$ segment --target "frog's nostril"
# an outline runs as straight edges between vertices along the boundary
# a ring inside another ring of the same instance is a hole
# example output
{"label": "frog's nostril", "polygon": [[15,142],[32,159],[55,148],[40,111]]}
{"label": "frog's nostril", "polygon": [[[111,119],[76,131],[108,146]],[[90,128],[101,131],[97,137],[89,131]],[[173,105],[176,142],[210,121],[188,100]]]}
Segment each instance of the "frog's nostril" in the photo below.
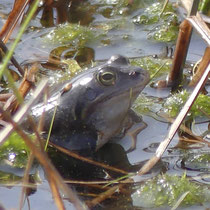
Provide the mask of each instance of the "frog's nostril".
{"label": "frog's nostril", "polygon": [[131,71],[129,74],[130,76],[135,77],[139,75],[140,73],[141,72]]}

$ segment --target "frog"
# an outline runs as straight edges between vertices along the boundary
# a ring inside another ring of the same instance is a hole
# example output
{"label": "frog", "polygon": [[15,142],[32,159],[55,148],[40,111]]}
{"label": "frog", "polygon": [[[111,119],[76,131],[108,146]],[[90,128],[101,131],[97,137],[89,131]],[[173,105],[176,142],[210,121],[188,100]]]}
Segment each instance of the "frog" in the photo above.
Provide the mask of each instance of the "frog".
{"label": "frog", "polygon": [[[50,138],[50,142],[54,145],[62,147],[70,151],[86,151],[84,150],[96,151],[109,141],[115,137],[121,137],[127,134],[132,138],[132,145],[129,151],[135,150],[136,144],[136,137],[140,131],[146,127],[146,123],[142,123],[141,117],[137,116],[135,112],[131,108],[135,100],[147,84],[149,80],[149,73],[141,68],[136,66],[131,66],[128,58],[121,55],[113,55],[108,61],[84,71],[73,78],[57,85],[53,90],[46,102],[39,103],[32,108],[31,113],[37,123],[44,112],[44,122],[42,130],[42,136],[46,138],[51,126]],[[129,129],[134,126],[133,130]],[[141,124],[141,126],[136,125]]]}

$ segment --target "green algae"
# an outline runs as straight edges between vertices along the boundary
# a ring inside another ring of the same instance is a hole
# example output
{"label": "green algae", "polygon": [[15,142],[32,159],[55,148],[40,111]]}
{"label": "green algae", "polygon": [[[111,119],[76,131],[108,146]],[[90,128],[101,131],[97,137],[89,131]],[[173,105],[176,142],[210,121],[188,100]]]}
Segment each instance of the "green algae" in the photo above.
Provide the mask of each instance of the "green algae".
{"label": "green algae", "polygon": [[30,152],[24,141],[22,139],[18,134],[14,132],[10,136],[4,143],[0,148],[0,160],[1,164],[3,162],[12,166],[13,167],[21,168],[25,168],[28,158]]}
{"label": "green algae", "polygon": [[164,42],[172,42],[176,40],[178,33],[178,29],[179,23],[178,18],[175,12],[176,12],[175,8],[174,7],[171,3],[168,3],[163,13],[162,11],[163,7],[162,3],[157,2],[146,8],[143,14],[134,17],[133,22],[137,25],[142,25],[142,24],[147,26],[147,30],[149,30],[148,37],[149,39],[153,39],[157,41]]}
{"label": "green algae", "polygon": [[[176,117],[184,105],[190,94],[190,93],[185,90],[178,93],[174,94],[166,99],[166,101],[164,104],[164,112],[168,112],[168,114],[172,117]],[[200,116],[210,116],[210,102],[209,104],[210,97],[207,95],[199,94],[199,95],[194,103],[191,108],[187,116],[191,118],[194,118]]]}
{"label": "green algae", "polygon": [[77,46],[83,46],[89,41],[96,39],[96,38],[99,34],[92,28],[86,27],[87,26],[82,26],[78,24],[74,24],[66,23],[65,24],[61,24],[59,25],[55,28],[51,30],[48,34],[44,36],[44,41],[48,42],[52,44],[60,44],[64,45],[66,44],[70,44],[70,43]]}
{"label": "green algae", "polygon": [[187,193],[183,200],[182,199],[181,205],[185,205],[189,206],[199,204],[210,200],[209,197],[209,192],[208,188],[202,185],[195,182],[189,181],[185,174],[181,177],[175,175],[161,174],[148,180],[140,186],[138,188],[136,192],[132,196],[141,207],[152,208],[159,207],[174,206],[178,200],[183,194]]}
{"label": "green algae", "polygon": [[[158,76],[158,77],[164,75],[169,72],[171,67],[172,61],[172,59],[168,58],[155,58],[151,56],[149,56],[147,57],[138,58],[132,59],[130,60],[131,64],[131,65],[138,66],[144,69],[145,70],[149,71],[151,77],[152,79],[153,75]],[[160,70],[157,75],[156,73],[160,68]]]}
{"label": "green algae", "polygon": [[182,163],[184,166],[185,167],[191,170],[203,172],[210,172],[210,153],[206,152],[206,153],[203,152],[199,154],[193,153],[187,152],[189,153],[184,154],[184,157],[182,159]]}

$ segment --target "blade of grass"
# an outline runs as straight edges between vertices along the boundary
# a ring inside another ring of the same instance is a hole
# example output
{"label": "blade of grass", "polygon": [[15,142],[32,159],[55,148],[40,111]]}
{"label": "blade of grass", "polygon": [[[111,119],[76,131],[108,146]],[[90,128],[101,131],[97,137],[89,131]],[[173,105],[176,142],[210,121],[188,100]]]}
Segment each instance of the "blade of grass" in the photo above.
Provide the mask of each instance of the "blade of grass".
{"label": "blade of grass", "polygon": [[[31,99],[25,104],[22,107],[14,116],[14,118],[13,118],[15,122],[20,122],[23,118],[28,112],[41,95],[43,91],[47,86],[48,82],[47,80],[42,80],[35,91],[32,99]],[[7,127],[0,132],[0,145],[4,143],[4,142],[8,137],[11,133],[13,129],[13,126],[9,124]]]}
{"label": "blade of grass", "polygon": [[[49,130],[46,142],[44,150],[46,151],[47,150],[47,146],[48,146],[51,133],[54,121],[57,109],[57,104],[54,109],[53,116],[51,121]],[[57,100],[59,100],[60,97],[59,96]]]}
{"label": "blade of grass", "polygon": [[[95,185],[100,185],[109,184],[110,182],[110,180],[104,181],[105,180],[101,181],[102,180],[98,181],[89,181],[71,180],[67,179],[69,180],[65,180],[65,183],[69,184],[90,185],[92,187],[97,186]],[[134,182],[134,181],[130,179],[125,179],[127,180],[115,180],[111,181],[113,185],[114,184],[133,184]],[[101,189],[107,188],[105,186],[101,186],[100,190]],[[137,183],[136,181],[135,183]]]}
{"label": "blade of grass", "polygon": [[[118,183],[120,182],[118,181],[125,180],[123,179],[128,180],[130,180],[128,178],[133,176],[133,173],[130,173],[130,174],[123,176],[111,181],[105,185],[104,184],[104,188],[109,186],[117,182]],[[128,179],[125,179],[126,178]]]}
{"label": "blade of grass", "polygon": [[15,0],[13,6],[13,8],[8,17],[7,20],[3,26],[0,32],[0,38],[1,36],[5,44],[7,42],[10,36],[23,13],[30,0]]}
{"label": "blade of grass", "polygon": [[171,210],[175,210],[179,207],[181,203],[190,192],[191,191],[188,191],[183,194],[181,196],[176,203],[171,209]]}
{"label": "blade of grass", "polygon": [[[24,76],[24,71],[15,58],[12,56],[11,59],[11,61],[13,64],[18,70],[21,75]],[[5,52],[3,53],[7,53],[8,51],[7,47],[6,46],[2,40],[0,38],[0,45],[1,49]]]}
{"label": "blade of grass", "polygon": [[88,163],[94,165],[105,168],[106,169],[120,173],[127,175],[128,173],[128,172],[121,169],[116,168],[112,166],[107,165],[103,163],[95,161],[91,159],[84,157],[80,155],[75,152],[71,151],[50,142],[50,144],[54,146],[57,149],[63,153],[71,157],[73,157],[77,159]]}
{"label": "blade of grass", "polygon": [[53,178],[51,176],[49,180],[48,179],[49,183],[49,184],[51,188],[53,197],[56,204],[59,210],[65,210],[65,207],[63,201],[59,192],[59,189],[57,184]]}
{"label": "blade of grass", "polygon": [[208,45],[210,45],[210,30],[207,25],[203,20],[199,14],[198,12],[197,16],[193,16],[186,19],[193,25],[193,26],[195,29],[199,34],[202,39],[207,42]]}
{"label": "blade of grass", "polygon": [[91,201],[87,201],[86,203],[89,208],[92,208],[98,204],[106,199],[111,197],[114,193],[119,191],[119,189],[121,186],[122,185],[119,185],[112,187],[108,190],[102,193],[98,194],[98,196],[92,200]]}
{"label": "blade of grass", "polygon": [[34,155],[32,154],[30,154],[26,167],[25,172],[24,170],[24,175],[22,183],[23,184],[20,198],[19,206],[19,210],[21,210],[23,207],[24,200],[24,196],[26,193],[27,187],[24,186],[30,183],[28,183],[29,179],[29,175],[30,169],[32,165],[34,159]]}
{"label": "blade of grass", "polygon": [[13,54],[15,49],[23,34],[29,23],[37,9],[39,2],[39,0],[35,0],[26,18],[21,26],[19,31],[16,37],[16,38],[12,44],[9,50],[3,60],[3,62],[0,69],[0,79],[1,79],[3,74],[6,69],[7,65]]}
{"label": "blade of grass", "polygon": [[162,11],[160,12],[160,16],[162,16],[162,15],[165,10],[165,8],[166,8],[169,1],[170,0],[165,0],[164,2]]}
{"label": "blade of grass", "polygon": [[11,74],[6,68],[5,74],[8,80],[9,84],[9,85],[13,91],[13,92],[16,97],[19,104],[21,104],[23,102],[23,98],[20,94],[16,86],[15,85],[14,79],[13,79]]}
{"label": "blade of grass", "polygon": [[154,77],[160,72],[165,65],[166,65],[167,61],[165,61],[156,71],[155,73],[150,76],[150,81],[148,82],[151,82]]}

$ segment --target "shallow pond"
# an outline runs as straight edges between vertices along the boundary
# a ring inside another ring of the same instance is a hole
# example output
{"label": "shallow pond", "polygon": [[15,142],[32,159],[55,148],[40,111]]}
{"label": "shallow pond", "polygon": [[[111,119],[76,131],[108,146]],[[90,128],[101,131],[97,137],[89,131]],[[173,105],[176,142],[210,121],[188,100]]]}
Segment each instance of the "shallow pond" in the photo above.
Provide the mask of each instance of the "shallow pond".
{"label": "shallow pond", "polygon": [[[131,144],[129,137],[115,140],[107,144],[93,155],[93,159],[129,172],[137,172],[145,161],[151,158],[159,144],[166,136],[170,127],[170,123],[160,116],[160,112],[164,112],[164,105],[167,99],[171,96],[170,89],[155,89],[151,83],[166,78],[171,62],[170,56],[174,48],[178,26],[183,17],[179,12],[180,7],[173,2],[173,11],[169,10],[171,16],[167,17],[165,21],[173,26],[173,34],[169,34],[166,41],[157,40],[154,36],[165,37],[159,34],[160,30],[168,30],[159,28],[166,22],[157,22],[145,24],[139,22],[140,15],[146,15],[146,9],[154,3],[158,4],[157,1],[108,1],[103,0],[85,1],[75,1],[71,4],[66,0],[61,7],[55,4],[53,17],[43,15],[43,6],[33,20],[18,45],[14,57],[24,66],[30,65],[35,61],[39,63],[40,71],[37,78],[49,77],[52,85],[73,75],[62,61],[58,66],[52,65],[53,60],[59,61],[71,59],[75,59],[81,67],[88,68],[93,62],[99,63],[106,60],[116,53],[129,57],[132,65],[140,65],[152,74],[155,70],[149,68],[158,68],[165,61],[167,68],[152,80],[142,92],[133,107],[136,112],[141,115],[147,126],[138,136],[136,150],[126,153]],[[201,191],[206,193],[197,195],[198,199],[191,198],[189,202],[184,203],[179,209],[210,209],[208,185],[209,187],[210,157],[209,149],[205,144],[197,143],[191,144],[179,140],[184,136],[179,133],[175,137],[159,163],[147,174],[141,177],[134,176],[135,183],[123,186],[123,193],[119,193],[99,204],[93,209],[171,209],[180,196],[186,192],[190,194],[190,188],[183,189],[179,186],[181,192],[177,198],[173,186],[179,183],[168,181],[166,176],[153,181],[156,183],[161,182],[167,183],[167,187],[163,187],[152,184],[152,177],[158,178],[158,174],[177,175],[184,179],[186,175],[192,182],[185,181],[190,185],[195,183],[193,190]],[[68,157],[51,148],[48,154],[58,170],[66,180],[89,181],[102,181],[124,176],[122,174],[91,165],[79,160]],[[23,167],[14,167],[13,160],[9,159],[13,154],[11,149],[8,153],[8,160],[1,154],[0,169],[0,204],[7,209],[18,208],[21,191],[21,181],[24,171]],[[28,190],[28,196],[22,209],[56,209],[49,186],[42,168],[36,163],[30,173],[31,182],[38,185],[34,188]],[[192,67],[202,56],[206,46],[205,42],[195,33],[193,33],[188,55],[186,67],[184,71],[187,78],[191,76]],[[89,185],[71,184],[71,186],[84,200],[91,199],[104,190],[98,187]],[[210,120],[205,117],[197,117],[192,126],[194,135],[201,136],[209,142],[208,125]],[[12,0],[1,0],[0,5],[0,28],[2,27],[13,4]],[[74,209],[73,205],[64,199],[66,209]],[[170,188],[175,193],[171,194],[165,188]],[[148,192],[145,186],[151,186]],[[15,39],[15,31],[11,39]],[[150,60],[155,65],[149,65]],[[75,24],[74,28],[68,23]],[[157,191],[163,192],[158,196]],[[160,200],[156,201],[155,195]],[[168,198],[174,197],[173,201]]]}

